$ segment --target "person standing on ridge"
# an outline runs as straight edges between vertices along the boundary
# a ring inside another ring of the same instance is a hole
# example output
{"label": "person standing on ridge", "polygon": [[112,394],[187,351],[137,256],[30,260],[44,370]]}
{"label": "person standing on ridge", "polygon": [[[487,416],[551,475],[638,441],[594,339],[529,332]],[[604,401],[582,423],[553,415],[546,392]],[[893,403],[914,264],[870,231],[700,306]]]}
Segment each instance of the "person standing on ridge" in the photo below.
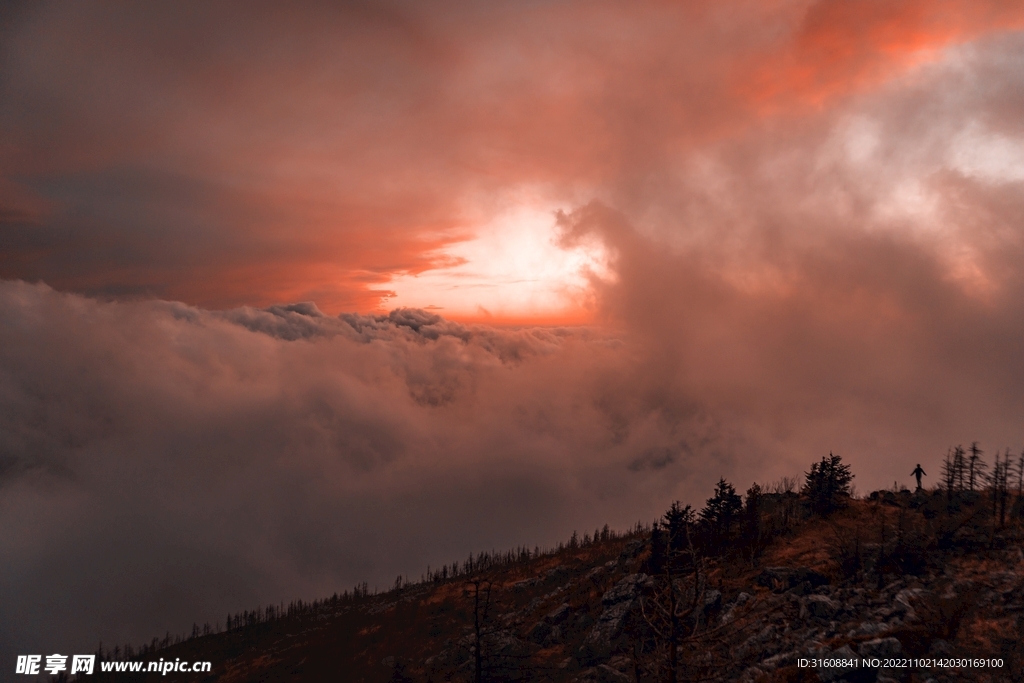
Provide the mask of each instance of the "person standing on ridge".
{"label": "person standing on ridge", "polygon": [[916,477],[917,485],[917,489],[919,492],[922,488],[922,475],[927,476],[919,463],[911,474]]}

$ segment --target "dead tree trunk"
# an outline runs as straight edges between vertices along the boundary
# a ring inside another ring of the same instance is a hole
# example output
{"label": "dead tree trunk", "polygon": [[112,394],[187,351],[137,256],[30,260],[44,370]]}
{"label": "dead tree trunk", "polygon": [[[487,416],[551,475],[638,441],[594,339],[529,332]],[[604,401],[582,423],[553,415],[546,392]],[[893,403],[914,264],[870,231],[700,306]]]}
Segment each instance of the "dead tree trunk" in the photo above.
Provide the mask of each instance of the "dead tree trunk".
{"label": "dead tree trunk", "polygon": [[[476,579],[468,582],[473,588],[474,610],[474,683],[483,683],[483,634],[484,624],[487,618],[490,605],[491,591],[492,586],[491,582],[480,579]],[[481,606],[481,593],[482,589],[484,593],[483,603]]]}

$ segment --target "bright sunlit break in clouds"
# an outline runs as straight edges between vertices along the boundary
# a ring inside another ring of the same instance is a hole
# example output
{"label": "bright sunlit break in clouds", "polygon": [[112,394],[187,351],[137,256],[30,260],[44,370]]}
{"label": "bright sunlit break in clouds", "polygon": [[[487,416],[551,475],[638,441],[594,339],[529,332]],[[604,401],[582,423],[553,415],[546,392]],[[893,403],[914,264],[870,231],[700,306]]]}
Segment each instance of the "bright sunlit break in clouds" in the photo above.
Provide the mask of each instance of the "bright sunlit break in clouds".
{"label": "bright sunlit break in clouds", "polygon": [[739,487],[800,473],[830,450],[852,465],[860,492],[905,481],[917,461],[934,476],[948,447],[977,440],[990,452],[1024,447],[1024,4],[999,0],[730,0],[726,2],[563,2],[123,3],[13,2],[0,8],[0,562],[0,662],[17,652],[87,651],[98,642],[140,642],[258,604],[321,597],[365,580],[382,586],[479,549],[553,543],[576,530],[650,520],[673,500],[699,505],[723,475]]}
{"label": "bright sunlit break in clouds", "polygon": [[451,265],[438,267],[415,275],[399,275],[388,283],[396,295],[386,303],[437,311],[450,318],[506,323],[566,324],[588,322],[593,313],[594,297],[590,287],[594,279],[605,280],[611,277],[605,247],[598,241],[570,245],[562,244],[555,208],[540,209],[528,205],[510,208],[473,232],[472,236],[445,249],[444,256]]}

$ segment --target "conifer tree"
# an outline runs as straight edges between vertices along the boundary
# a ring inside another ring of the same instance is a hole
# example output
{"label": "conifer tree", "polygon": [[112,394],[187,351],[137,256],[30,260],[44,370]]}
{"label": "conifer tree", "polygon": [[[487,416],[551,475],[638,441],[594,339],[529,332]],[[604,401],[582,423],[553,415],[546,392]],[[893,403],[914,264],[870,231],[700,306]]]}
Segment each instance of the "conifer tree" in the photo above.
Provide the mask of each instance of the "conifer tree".
{"label": "conifer tree", "polygon": [[734,525],[739,519],[739,515],[743,508],[741,497],[737,494],[733,485],[727,482],[724,478],[720,478],[713,496],[707,500],[705,506],[700,513],[700,519],[711,553],[722,549],[729,539]]}
{"label": "conifer tree", "polygon": [[762,528],[761,521],[762,489],[755,481],[746,492],[743,537],[749,548],[752,563],[762,549]]}
{"label": "conifer tree", "polygon": [[850,484],[853,478],[849,465],[842,464],[841,457],[830,452],[827,458],[823,457],[819,463],[813,463],[809,472],[805,473],[806,480],[803,493],[809,499],[812,511],[823,516],[828,515],[843,505],[850,495]]}
{"label": "conifer tree", "polygon": [[673,552],[683,550],[689,543],[689,533],[694,521],[694,513],[690,505],[682,506],[679,501],[674,501],[663,517],[665,530],[667,534],[668,549]]}

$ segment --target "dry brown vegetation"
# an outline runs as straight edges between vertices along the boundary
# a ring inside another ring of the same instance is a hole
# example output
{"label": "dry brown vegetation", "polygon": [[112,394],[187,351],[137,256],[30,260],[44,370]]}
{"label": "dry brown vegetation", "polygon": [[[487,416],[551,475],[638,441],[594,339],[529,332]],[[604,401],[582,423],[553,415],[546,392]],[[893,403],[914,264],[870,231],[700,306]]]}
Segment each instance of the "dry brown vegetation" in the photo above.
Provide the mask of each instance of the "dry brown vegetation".
{"label": "dry brown vegetation", "polygon": [[[510,681],[820,681],[820,673],[794,664],[797,653],[861,648],[883,637],[898,639],[904,657],[929,655],[1003,657],[1002,670],[903,672],[903,681],[939,680],[1021,681],[1024,580],[1023,522],[1016,512],[1000,525],[986,496],[969,492],[952,498],[944,492],[876,492],[866,499],[854,499],[827,516],[813,514],[796,491],[764,492],[756,512],[757,547],[746,537],[754,527],[740,519],[736,528],[745,530],[717,554],[691,548],[677,562],[655,566],[650,527],[638,527],[629,533],[586,536],[549,553],[508,554],[503,562],[479,560],[475,569],[401,586],[382,594],[348,594],[238,624],[231,630],[163,644],[138,659],[211,660],[215,666],[212,675],[180,679],[213,682],[328,680],[373,682]],[[610,649],[588,655],[587,644],[611,609],[608,596],[631,579],[637,581],[629,612],[617,625]],[[670,597],[679,617],[674,634],[675,654],[666,646],[669,620],[657,624],[650,618]],[[819,594],[836,614],[808,614]],[[839,680],[875,680],[878,672],[857,672]],[[692,606],[677,609],[674,595],[687,596]],[[487,591],[486,613],[475,591]],[[557,616],[562,605],[569,617]]]}

